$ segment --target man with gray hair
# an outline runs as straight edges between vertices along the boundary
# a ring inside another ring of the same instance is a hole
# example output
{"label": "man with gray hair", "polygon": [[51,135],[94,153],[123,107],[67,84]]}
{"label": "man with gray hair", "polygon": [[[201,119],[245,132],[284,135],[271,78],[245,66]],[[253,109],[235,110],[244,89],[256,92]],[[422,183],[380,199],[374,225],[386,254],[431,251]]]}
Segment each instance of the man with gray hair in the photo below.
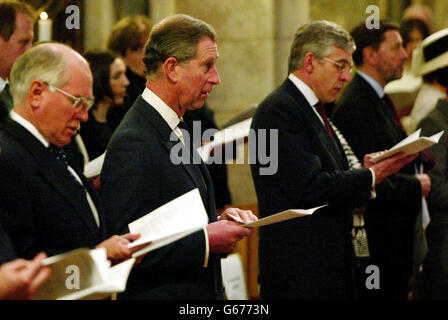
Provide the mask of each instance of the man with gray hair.
{"label": "man with gray hair", "polygon": [[88,110],[93,104],[92,75],[89,67],[84,58],[68,46],[54,43],[48,43],[35,46],[18,58],[11,72],[11,90],[15,103],[11,115],[12,121],[8,121],[0,134],[0,220],[18,256],[29,260],[41,251],[50,256],[82,247],[95,248],[106,248],[108,257],[114,264],[130,257],[133,251],[126,246],[140,236],[133,234],[115,235],[106,240],[105,223],[99,199],[90,183],[60,148],[68,144],[79,129],[80,123],[88,119]]}
{"label": "man with gray hair", "polygon": [[10,75],[11,69],[16,59],[31,47],[34,36],[34,31],[33,27],[35,20],[35,13],[32,7],[23,2],[12,0],[0,1],[0,125],[3,125],[9,117],[8,114],[13,106],[12,97],[10,93],[8,80]]}
{"label": "man with gray hair", "polygon": [[[237,216],[244,221],[257,220],[251,212],[233,208],[227,209],[217,222],[214,191],[210,176],[204,163],[192,161],[200,157],[189,143],[191,139],[187,129],[180,129],[184,125],[182,118],[186,111],[201,108],[210,92],[220,81],[216,66],[218,55],[215,30],[205,22],[186,15],[174,15],[163,20],[153,28],[146,46],[144,60],[147,70],[147,82],[145,90],[127,113],[112,137],[109,145],[101,175],[102,198],[105,208],[108,232],[128,232],[128,224],[170,201],[194,189],[198,189],[210,222],[206,227],[174,243],[151,252],[130,275],[126,292],[118,298],[127,299],[223,299],[220,259],[220,255],[230,252],[238,241],[252,232],[232,220],[229,214]],[[180,146],[180,153],[190,160],[178,162],[173,155]]]}
{"label": "man with gray hair", "polygon": [[[328,206],[317,211],[313,215],[261,228],[259,250],[261,297],[269,299],[346,299],[355,297],[353,273],[353,248],[351,236],[352,216],[353,209],[364,206],[374,194],[374,186],[387,176],[397,171],[414,158],[398,155],[374,165],[370,162],[371,154],[364,158],[364,169],[353,155],[341,135],[328,119],[323,104],[333,102],[345,83],[351,79],[352,53],[355,47],[351,36],[338,25],[327,21],[317,21],[306,24],[297,30],[291,48],[288,67],[289,77],[258,106],[251,127],[256,130],[278,130],[278,171],[272,175],[259,174],[263,162],[257,160],[251,167],[258,199],[260,217],[265,217],[288,209],[311,208],[327,204]],[[262,154],[270,154],[269,142]]]}

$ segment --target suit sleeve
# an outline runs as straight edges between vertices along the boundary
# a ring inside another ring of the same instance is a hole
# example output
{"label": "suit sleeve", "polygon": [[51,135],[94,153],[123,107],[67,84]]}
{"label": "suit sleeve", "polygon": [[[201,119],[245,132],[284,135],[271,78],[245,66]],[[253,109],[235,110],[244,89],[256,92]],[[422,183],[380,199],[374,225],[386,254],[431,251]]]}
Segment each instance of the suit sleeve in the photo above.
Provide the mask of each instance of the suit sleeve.
{"label": "suit sleeve", "polygon": [[[439,212],[448,212],[448,153],[448,138],[447,133],[444,133],[439,142],[426,150],[435,158],[435,164],[428,173],[431,179],[431,191],[428,200],[431,209],[433,209]],[[432,135],[444,129],[444,125],[431,118],[426,118],[419,125],[422,129],[421,135],[426,136]]]}
{"label": "suit sleeve", "polygon": [[[345,100],[338,104],[336,111],[333,115],[333,120],[335,124],[342,133],[358,158],[362,162],[365,155],[373,152],[382,151],[378,150],[379,140],[389,140],[390,138],[382,136],[388,133],[378,131],[374,125],[374,121],[370,112],[365,110],[369,107],[367,102],[362,100],[357,101],[355,106],[352,101]],[[414,174],[406,173],[414,170],[409,167],[383,180],[376,188],[377,197],[370,204],[371,207],[377,207],[381,208],[386,203],[393,207],[397,208],[396,212],[402,212],[408,210],[415,211],[415,208],[421,206],[421,189],[419,181],[414,176]],[[412,162],[409,166],[414,166]]]}
{"label": "suit sleeve", "polygon": [[[160,195],[163,190],[163,178],[161,174],[160,160],[154,154],[154,146],[136,136],[128,137],[114,139],[109,146],[101,176],[102,191],[101,196],[105,214],[108,237],[114,234],[121,234],[129,232],[128,224],[164,204],[159,202]],[[142,268],[156,265],[163,261],[163,266],[169,268],[181,265],[185,268],[203,266],[205,254],[205,241],[204,232],[200,230],[178,241],[148,253],[138,267]]]}
{"label": "suit sleeve", "polygon": [[[272,101],[256,115],[252,127],[258,131],[258,157],[262,151],[263,140],[261,136],[263,129],[267,129],[267,154],[273,155],[278,154],[278,159],[272,159],[279,162],[277,172],[273,175],[260,175],[260,169],[263,159],[258,158],[257,164],[253,168],[254,180],[264,186],[277,185],[279,190],[277,195],[270,197],[277,198],[288,198],[287,204],[302,207],[313,207],[324,204],[348,206],[360,206],[367,202],[370,196],[372,177],[369,169],[338,171],[326,165],[328,155],[323,150],[317,151],[318,138],[314,137],[304,117],[295,109],[288,106],[295,105],[299,108],[293,99],[283,99]],[[278,142],[269,139],[271,131],[274,136],[278,132]],[[272,188],[271,192],[277,192],[276,188]],[[278,144],[278,150],[274,149]]]}

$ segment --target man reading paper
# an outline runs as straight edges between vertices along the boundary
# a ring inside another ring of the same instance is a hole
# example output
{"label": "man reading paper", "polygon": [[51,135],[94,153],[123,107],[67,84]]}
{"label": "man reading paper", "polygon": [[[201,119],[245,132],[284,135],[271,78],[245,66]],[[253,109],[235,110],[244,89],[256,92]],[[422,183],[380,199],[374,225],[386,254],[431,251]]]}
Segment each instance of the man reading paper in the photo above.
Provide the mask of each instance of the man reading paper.
{"label": "man reading paper", "polygon": [[362,168],[358,160],[353,158],[349,148],[336,128],[332,126],[325,114],[322,103],[332,103],[345,83],[350,80],[350,74],[354,44],[349,34],[338,25],[325,21],[317,21],[302,26],[297,31],[291,47],[288,78],[260,104],[253,119],[252,126],[258,132],[265,130],[278,130],[278,171],[272,175],[263,175],[259,172],[263,162],[259,160],[251,166],[259,204],[260,218],[289,209],[308,208],[329,204],[312,215],[263,227],[260,231],[260,281],[262,297],[276,299],[345,299],[354,297],[353,284],[353,248],[350,236],[353,208],[364,206],[372,196],[372,188],[387,176],[396,172],[414,157],[395,156],[372,166],[367,157],[363,164],[368,168]]}
{"label": "man reading paper", "polygon": [[[117,297],[127,299],[223,299],[220,260],[220,254],[229,252],[239,240],[251,233],[250,229],[242,227],[228,216],[229,212],[245,221],[257,220],[251,212],[232,208],[223,213],[218,222],[216,216],[214,190],[207,168],[200,160],[199,154],[189,148],[188,130],[181,130],[183,123],[182,118],[186,110],[201,108],[212,89],[220,80],[216,67],[218,53],[215,30],[207,23],[185,15],[174,15],[163,20],[153,28],[146,46],[144,60],[147,70],[147,84],[145,90],[127,113],[112,137],[107,152],[101,176],[103,202],[107,213],[106,220],[109,232],[127,232],[129,223],[143,216],[164,204],[198,187],[210,223],[206,227],[174,243],[150,252],[131,273],[126,292]],[[178,150],[188,161],[178,161]]]}
{"label": "man reading paper", "polygon": [[129,249],[126,245],[138,238],[137,234],[114,235],[106,240],[105,222],[99,199],[90,183],[60,148],[69,143],[79,128],[81,122],[87,120],[88,110],[92,104],[92,77],[90,69],[85,59],[68,46],[55,43],[48,43],[35,46],[19,57],[12,68],[10,80],[14,106],[11,115],[11,119],[0,133],[0,220],[18,256],[29,260],[42,251],[50,256],[82,247],[106,247],[108,258],[115,263],[128,259],[137,248]]}

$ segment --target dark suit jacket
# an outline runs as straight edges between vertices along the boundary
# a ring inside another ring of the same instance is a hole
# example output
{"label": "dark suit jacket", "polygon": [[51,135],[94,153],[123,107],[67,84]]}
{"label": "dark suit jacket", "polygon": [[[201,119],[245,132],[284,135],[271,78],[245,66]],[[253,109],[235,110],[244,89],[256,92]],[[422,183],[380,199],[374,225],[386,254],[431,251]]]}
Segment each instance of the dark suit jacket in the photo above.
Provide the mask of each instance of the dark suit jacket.
{"label": "dark suit jacket", "polygon": [[444,129],[445,132],[437,144],[426,150],[435,158],[435,166],[427,172],[431,178],[431,190],[428,200],[428,204],[431,220],[426,232],[428,247],[428,253],[424,262],[423,272],[417,275],[414,298],[423,299],[431,299],[444,300],[448,299],[448,240],[447,236],[448,232],[448,135],[446,131],[448,127],[448,102],[444,99],[440,99],[435,107],[420,123],[417,127],[422,129],[421,135],[426,136],[430,136]]}
{"label": "dark suit jacket", "polygon": [[42,250],[49,256],[82,247],[93,247],[105,239],[105,223],[100,206],[98,197],[88,181],[83,177],[82,173],[77,172],[90,194],[98,209],[101,225],[100,230],[96,225],[85,195],[84,189],[74,179],[70,174],[41,143],[30,133],[16,122],[10,121],[0,135],[0,146],[2,150],[0,157],[0,219],[18,255],[24,258],[31,259]]}
{"label": "dark suit jacket", "polygon": [[[174,165],[170,158],[171,149],[180,142],[174,134],[176,141],[170,141],[171,129],[156,110],[140,96],[129,111],[111,138],[101,176],[102,191],[101,196],[105,208],[108,231],[112,233],[119,232],[128,232],[128,224],[170,201],[198,187],[211,222],[216,220],[216,215],[212,184],[205,165],[184,164]],[[205,253],[205,233],[201,230],[174,243],[148,253],[140,264],[131,273],[126,292],[120,297],[126,299],[214,299],[222,297],[222,290],[219,255],[210,254],[208,268],[203,268]]]}
{"label": "dark suit jacket", "polygon": [[[421,189],[419,181],[414,177],[415,171],[415,161],[402,169],[399,173],[388,178],[376,186],[377,197],[367,205],[365,216],[366,227],[372,262],[378,264],[382,271],[381,284],[381,290],[386,297],[407,298],[407,281],[411,273],[413,249],[413,238],[415,218],[421,207]],[[360,76],[356,74],[352,81],[347,85],[337,103],[333,115],[333,121],[342,133],[359,159],[363,159],[364,155],[369,153],[389,149],[407,136],[395,123],[392,117],[373,88]]]}
{"label": "dark suit jacket", "polygon": [[8,262],[16,258],[17,258],[17,254],[16,254],[10,241],[1,223],[0,224],[0,265],[6,262]]}
{"label": "dark suit jacket", "polygon": [[9,112],[7,107],[4,102],[0,99],[0,128],[4,127],[9,118]]}
{"label": "dark suit jacket", "polygon": [[261,228],[259,251],[261,294],[262,298],[302,299],[343,299],[352,296],[352,258],[353,251],[350,235],[352,223],[352,210],[354,206],[362,206],[370,197],[372,177],[368,169],[349,171],[347,161],[339,144],[334,142],[305,98],[288,78],[284,83],[268,96],[258,107],[252,123],[252,128],[257,130],[260,140],[260,129],[273,129],[273,134],[278,131],[278,142],[267,142],[267,154],[278,153],[278,171],[272,175],[261,175],[259,169],[264,166],[259,161],[251,165],[259,206],[260,218],[288,209],[310,208],[329,203],[327,208],[321,209],[311,216],[288,221]]}

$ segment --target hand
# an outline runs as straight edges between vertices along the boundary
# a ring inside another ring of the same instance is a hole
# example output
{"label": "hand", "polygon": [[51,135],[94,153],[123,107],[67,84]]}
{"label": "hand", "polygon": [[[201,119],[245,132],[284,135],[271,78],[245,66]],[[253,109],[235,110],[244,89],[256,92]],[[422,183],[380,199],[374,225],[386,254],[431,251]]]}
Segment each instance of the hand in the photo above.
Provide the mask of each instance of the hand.
{"label": "hand", "polygon": [[218,253],[227,253],[231,251],[239,240],[251,234],[252,230],[241,226],[236,222],[223,219],[222,220],[208,224],[207,227],[206,226],[209,239],[209,247],[211,252]]}
{"label": "hand", "polygon": [[383,179],[398,172],[402,167],[411,162],[418,156],[418,153],[411,155],[407,156],[403,153],[399,153],[380,161],[375,164],[370,161],[372,157],[377,155],[381,153],[381,152],[374,153],[365,155],[364,160],[364,167],[370,168],[374,171],[375,175],[375,185],[379,184]]}
{"label": "hand", "polygon": [[251,210],[244,210],[237,208],[227,208],[222,214],[219,219],[220,221],[223,220],[236,221],[241,223],[245,223],[257,221],[258,219],[252,212]]}
{"label": "hand", "polygon": [[148,244],[145,244],[131,248],[127,247],[130,243],[140,238],[140,234],[128,233],[120,236],[115,235],[97,245],[96,248],[106,248],[107,252],[107,258],[114,264],[122,262],[132,257],[132,254]]}
{"label": "hand", "polygon": [[47,257],[45,253],[40,253],[32,260],[16,259],[0,266],[0,299],[7,299],[16,300],[31,299],[32,295],[39,289],[41,285],[47,281],[51,272],[51,268],[42,266],[42,261]]}
{"label": "hand", "polygon": [[431,178],[426,174],[416,174],[415,176],[419,181],[421,185],[422,194],[425,198],[428,197],[429,194],[431,190]]}

